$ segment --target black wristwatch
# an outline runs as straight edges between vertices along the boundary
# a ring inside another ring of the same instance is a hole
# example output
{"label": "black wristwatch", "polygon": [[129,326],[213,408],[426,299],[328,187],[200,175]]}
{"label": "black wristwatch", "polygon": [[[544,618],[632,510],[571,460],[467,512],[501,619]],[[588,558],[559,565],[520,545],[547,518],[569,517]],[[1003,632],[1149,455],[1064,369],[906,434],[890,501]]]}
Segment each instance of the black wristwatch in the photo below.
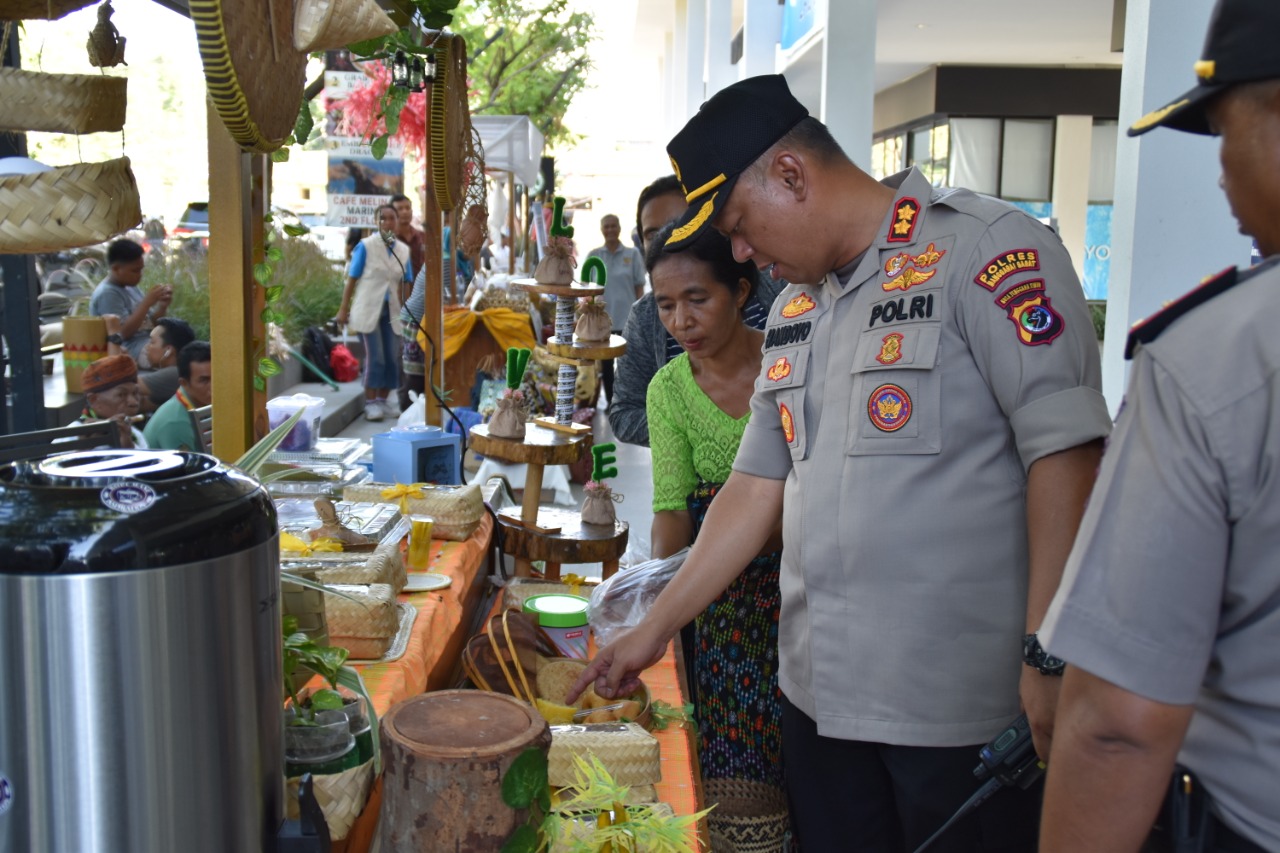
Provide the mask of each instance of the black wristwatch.
{"label": "black wristwatch", "polygon": [[118,333],[113,333],[106,336],[107,343],[118,345],[122,345],[124,341],[123,337]]}
{"label": "black wristwatch", "polygon": [[1062,676],[1066,665],[1064,661],[1047,653],[1040,643],[1036,633],[1025,634],[1023,641],[1023,661],[1026,665],[1038,670],[1041,674],[1049,676]]}

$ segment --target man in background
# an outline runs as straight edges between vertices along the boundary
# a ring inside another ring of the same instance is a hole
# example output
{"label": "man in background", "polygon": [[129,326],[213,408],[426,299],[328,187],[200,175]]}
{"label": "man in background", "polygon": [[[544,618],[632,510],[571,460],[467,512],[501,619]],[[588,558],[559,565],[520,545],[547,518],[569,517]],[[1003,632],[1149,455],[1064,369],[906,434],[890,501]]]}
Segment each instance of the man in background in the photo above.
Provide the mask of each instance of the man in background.
{"label": "man in background", "polygon": [[178,356],[177,364],[179,386],[172,398],[159,407],[146,426],[144,433],[148,446],[159,449],[200,451],[201,446],[189,413],[193,409],[209,405],[212,399],[211,382],[211,347],[206,341],[194,341],[184,346]]}
{"label": "man in background", "polygon": [[82,372],[81,383],[85,396],[85,408],[76,423],[88,423],[96,421],[109,420],[115,422],[120,431],[120,448],[148,448],[144,435],[131,424],[140,411],[140,397],[137,380],[137,365],[129,355],[120,354],[108,356],[93,362]]}
{"label": "man in background", "polygon": [[[612,332],[617,335],[621,332],[632,304],[644,294],[645,272],[643,257],[635,247],[622,244],[620,239],[621,229],[618,217],[611,213],[601,218],[601,232],[605,241],[604,245],[591,250],[587,256],[599,258],[605,263],[606,277],[604,298],[612,323]],[[611,402],[614,395],[614,362],[610,359],[602,361],[602,379],[606,395]]]}
{"label": "man in background", "polygon": [[148,413],[153,412],[161,405],[172,397],[180,385],[177,366],[178,355],[182,348],[195,339],[195,333],[187,322],[177,318],[165,316],[159,319],[152,330],[144,351],[146,358],[156,369],[139,376],[139,384],[142,411]]}
{"label": "man in background", "polygon": [[[1055,722],[1043,817],[1041,851],[1137,851],[1147,839],[1163,798],[1158,832],[1143,850],[1280,851],[1280,524],[1280,346],[1272,320],[1280,309],[1280,57],[1280,5],[1271,0],[1220,0],[1211,19],[1203,58],[1193,66],[1200,85],[1132,126],[1130,136],[1158,127],[1221,136],[1222,185],[1242,233],[1253,236],[1266,261],[1249,269],[1227,269],[1132,330],[1125,353],[1133,359],[1125,402],[1043,632],[1048,651],[1068,663]],[[1172,843],[1185,833],[1186,847]]]}
{"label": "man in background", "polygon": [[109,337],[108,341],[122,346],[140,367],[147,369],[153,367],[147,360],[144,350],[155,321],[166,315],[172,300],[172,285],[163,284],[153,287],[144,294],[138,288],[144,269],[144,247],[130,239],[120,239],[110,245],[107,252],[108,274],[97,286],[91,296],[89,310],[94,317],[113,313],[120,318],[120,332]]}

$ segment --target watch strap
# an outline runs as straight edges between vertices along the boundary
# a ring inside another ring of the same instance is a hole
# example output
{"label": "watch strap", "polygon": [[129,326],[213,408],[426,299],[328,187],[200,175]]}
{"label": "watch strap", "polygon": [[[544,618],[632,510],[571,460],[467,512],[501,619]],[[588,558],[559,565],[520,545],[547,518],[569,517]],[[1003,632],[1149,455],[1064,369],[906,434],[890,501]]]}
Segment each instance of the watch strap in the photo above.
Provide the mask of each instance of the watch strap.
{"label": "watch strap", "polygon": [[1040,643],[1036,633],[1025,634],[1023,641],[1023,663],[1037,670],[1043,675],[1056,676],[1063,675],[1066,664],[1063,660],[1047,653]]}

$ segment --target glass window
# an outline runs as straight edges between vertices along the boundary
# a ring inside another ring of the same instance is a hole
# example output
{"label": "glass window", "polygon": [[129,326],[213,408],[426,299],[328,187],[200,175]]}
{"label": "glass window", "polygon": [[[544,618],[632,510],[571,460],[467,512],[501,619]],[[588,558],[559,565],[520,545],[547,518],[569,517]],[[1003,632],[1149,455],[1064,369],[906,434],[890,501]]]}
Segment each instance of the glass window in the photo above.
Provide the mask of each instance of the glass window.
{"label": "glass window", "polygon": [[1001,195],[1004,199],[1027,201],[1050,201],[1052,155],[1053,151],[1054,122],[1050,119],[1039,120],[1009,119],[1004,121],[1004,133],[1001,168]]}
{"label": "glass window", "polygon": [[951,121],[949,134],[950,152],[947,185],[955,187],[964,187],[980,193],[995,196],[999,194],[1001,120],[992,118],[958,118]]}
{"label": "glass window", "polygon": [[1115,167],[1118,132],[1118,123],[1113,120],[1095,120],[1093,126],[1089,189],[1089,203],[1112,203],[1114,195]]}

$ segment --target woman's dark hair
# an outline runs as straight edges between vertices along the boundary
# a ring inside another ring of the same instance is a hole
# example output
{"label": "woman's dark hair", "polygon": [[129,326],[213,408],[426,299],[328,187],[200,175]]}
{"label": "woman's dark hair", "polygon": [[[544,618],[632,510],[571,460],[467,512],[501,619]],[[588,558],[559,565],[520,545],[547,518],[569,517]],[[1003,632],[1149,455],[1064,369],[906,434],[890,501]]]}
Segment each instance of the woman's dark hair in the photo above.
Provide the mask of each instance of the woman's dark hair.
{"label": "woman's dark hair", "polygon": [[676,253],[664,252],[664,246],[676,227],[674,222],[664,226],[647,246],[645,261],[647,271],[652,275],[653,271],[663,260],[687,253],[710,267],[713,278],[732,290],[736,289],[741,278],[749,282],[748,298],[754,295],[759,278],[759,273],[755,265],[748,261],[739,262],[734,259],[730,240],[713,228],[704,228],[697,238],[687,247]]}
{"label": "woman's dark hair", "polygon": [[392,204],[384,203],[378,206],[375,212],[375,222],[380,218],[381,211],[384,209],[388,209],[398,216],[398,212]]}
{"label": "woman's dark hair", "polygon": [[166,345],[170,346],[177,352],[195,339],[195,333],[187,322],[178,318],[166,316],[156,320],[155,325],[162,329],[162,337]]}
{"label": "woman's dark hair", "polygon": [[349,227],[346,238],[346,245],[347,249],[351,249],[363,239],[364,233],[364,229],[357,227]]}
{"label": "woman's dark hair", "polygon": [[643,238],[643,228],[641,224],[641,218],[643,207],[654,198],[669,194],[677,194],[683,197],[685,192],[676,176],[672,174],[658,179],[643,189],[638,199],[636,213],[636,232]]}

